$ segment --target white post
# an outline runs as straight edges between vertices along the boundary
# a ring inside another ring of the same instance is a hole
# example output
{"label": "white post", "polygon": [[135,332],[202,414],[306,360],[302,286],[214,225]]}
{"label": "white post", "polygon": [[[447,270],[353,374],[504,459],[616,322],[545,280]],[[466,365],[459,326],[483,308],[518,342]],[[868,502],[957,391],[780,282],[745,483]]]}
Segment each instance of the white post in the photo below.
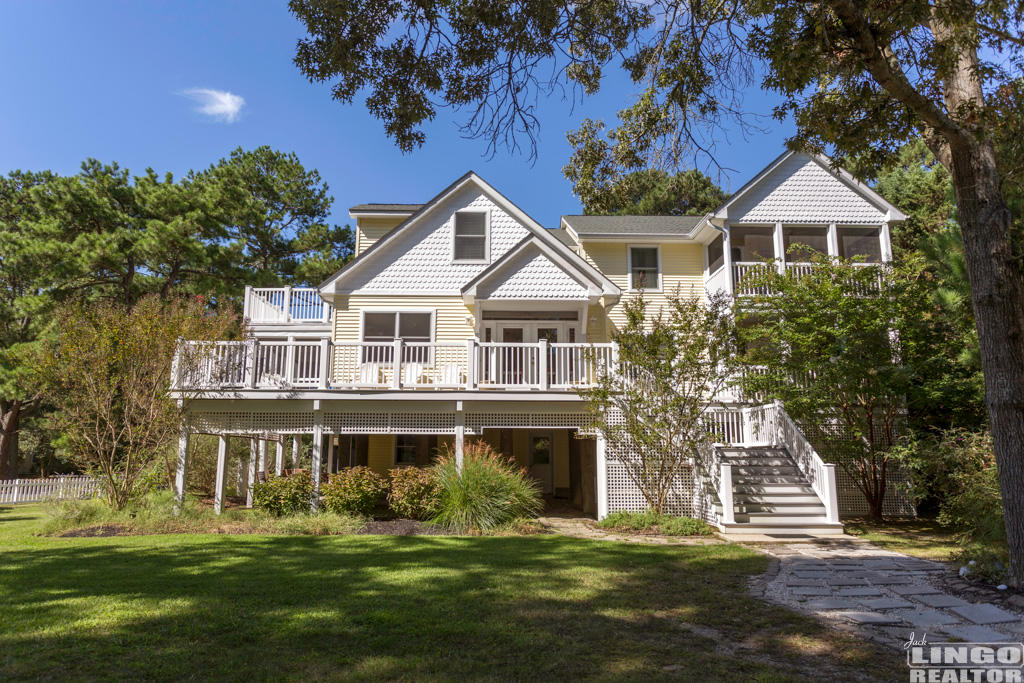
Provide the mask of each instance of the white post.
{"label": "white post", "polygon": [[257,361],[258,343],[256,340],[251,340],[247,347],[248,353],[248,361],[246,369],[247,375],[247,386],[250,388],[255,388],[257,383],[257,369],[256,365]]}
{"label": "white post", "polygon": [[268,444],[265,439],[261,439],[258,441],[259,445],[259,460],[258,471],[266,475],[267,468],[266,467],[267,462]]}
{"label": "white post", "polygon": [[292,468],[295,469],[299,468],[300,462],[301,449],[300,436],[295,434],[292,438],[292,451],[291,456],[292,464]]}
{"label": "white post", "polygon": [[320,372],[319,377],[319,389],[327,389],[329,385],[330,369],[330,344],[329,339],[324,338],[320,340],[319,368]]}
{"label": "white post", "polygon": [[599,433],[596,438],[596,481],[597,515],[598,521],[608,516],[609,511],[607,483],[607,462],[606,458],[607,444],[605,437]]}
{"label": "white post", "polygon": [[275,475],[279,477],[283,475],[284,457],[284,449],[283,436],[279,435],[277,437],[275,452]]}
{"label": "white post", "polygon": [[735,285],[733,271],[733,265],[731,255],[731,235],[729,222],[725,221],[723,225],[724,230],[723,237],[723,263],[726,270],[726,282],[727,292],[730,296],[735,294]]}
{"label": "white post", "polygon": [[291,287],[287,285],[284,289],[282,319],[283,322],[289,322],[291,319],[290,309]]}
{"label": "white post", "polygon": [[454,445],[457,471],[461,474],[464,462],[464,447],[465,425],[465,416],[461,408],[456,410],[455,419],[455,426]]}
{"label": "white post", "polygon": [[293,383],[295,375],[295,354],[296,350],[295,345],[295,340],[294,336],[289,336],[287,340],[287,344],[285,352],[285,381],[290,385]]}
{"label": "white post", "polygon": [[836,469],[836,465],[831,463],[825,463],[825,472],[826,476],[823,488],[827,492],[828,498],[825,502],[827,513],[827,522],[836,524],[840,522],[838,507],[837,478]]}
{"label": "white post", "polygon": [[188,455],[190,434],[187,425],[183,422],[179,431],[176,474],[175,479],[175,501],[174,510],[175,514],[180,513],[185,497],[187,475]]}
{"label": "white post", "polygon": [[393,356],[393,365],[392,388],[396,390],[400,390],[402,385],[401,372],[402,339],[394,339],[392,352]]}
{"label": "white post", "polygon": [[548,342],[545,338],[538,341],[539,366],[539,389],[543,391],[548,391]]}
{"label": "white post", "polygon": [[335,472],[335,457],[336,453],[335,440],[335,436],[331,433],[328,437],[328,452],[327,467],[328,481],[329,479],[329,475]]}
{"label": "white post", "polygon": [[476,371],[477,342],[475,338],[467,339],[467,362],[466,385],[466,389],[475,389],[477,384]]}
{"label": "white post", "polygon": [[732,465],[728,463],[720,463],[720,485],[719,496],[722,507],[722,524],[735,524],[733,497]]}
{"label": "white post", "polygon": [[881,225],[880,235],[881,251],[881,259],[883,263],[888,263],[893,260],[893,256],[891,244],[890,226],[888,222],[886,222]]}
{"label": "white post", "polygon": [[217,464],[215,484],[214,508],[215,514],[221,514],[223,510],[225,491],[225,483],[227,475],[227,470],[228,436],[221,434],[218,440],[218,447]]}
{"label": "white post", "polygon": [[250,452],[248,460],[248,472],[246,486],[246,507],[251,509],[253,502],[253,489],[256,478],[256,470],[258,454],[258,449],[255,438],[250,438]]}
{"label": "white post", "polygon": [[785,273],[785,261],[786,257],[785,250],[785,243],[782,223],[776,223],[774,229],[773,235],[774,247],[776,253],[777,267],[780,273]]}
{"label": "white post", "polygon": [[839,255],[838,235],[837,226],[834,222],[828,225],[827,238],[827,247],[829,255],[833,257],[838,257]]}
{"label": "white post", "polygon": [[246,285],[244,290],[243,313],[243,317],[250,320],[252,319],[252,286]]}
{"label": "white post", "polygon": [[321,464],[323,433],[323,416],[321,411],[318,410],[314,412],[314,424],[311,453],[312,459],[312,465],[311,469],[313,482],[313,492],[311,497],[310,506],[311,512],[316,513],[318,509],[319,499],[321,484]]}

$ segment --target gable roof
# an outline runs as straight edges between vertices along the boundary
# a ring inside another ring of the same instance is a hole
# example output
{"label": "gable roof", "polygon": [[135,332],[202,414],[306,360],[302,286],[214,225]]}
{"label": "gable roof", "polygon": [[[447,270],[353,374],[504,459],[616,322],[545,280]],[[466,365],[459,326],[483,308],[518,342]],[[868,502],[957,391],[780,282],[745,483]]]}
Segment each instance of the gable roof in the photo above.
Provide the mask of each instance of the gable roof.
{"label": "gable roof", "polygon": [[636,215],[564,215],[561,220],[581,239],[632,237],[670,237],[691,239],[705,216],[658,216]]}
{"label": "gable roof", "polygon": [[363,204],[358,204],[349,208],[350,214],[380,213],[397,214],[409,214],[413,213],[422,207],[422,204],[384,203],[365,203]]}
{"label": "gable roof", "polygon": [[450,196],[470,184],[474,185],[493,202],[521,224],[526,229],[563,258],[570,260],[574,259],[587,268],[589,268],[614,289],[613,283],[577,255],[549,230],[542,226],[506,197],[491,186],[473,171],[469,171],[421,206],[410,216],[375,242],[366,250],[347,264],[343,268],[319,285],[318,289],[321,296],[329,301],[333,298],[333,291],[338,282],[343,281],[351,273],[361,269],[373,262],[386,246],[394,242],[397,237],[429,215]]}
{"label": "gable roof", "polygon": [[746,183],[711,214],[710,219],[725,220],[729,219],[728,209],[746,195],[786,161],[795,156],[803,157],[816,163],[833,177],[841,182],[883,213],[888,222],[905,221],[907,216],[865,184],[859,181],[844,169],[835,165],[829,157],[819,154],[809,154],[787,150]]}
{"label": "gable roof", "polygon": [[568,257],[560,250],[556,250],[547,242],[534,235],[529,235],[466,284],[461,290],[463,297],[467,304],[471,303],[488,283],[510,274],[520,257],[531,251],[537,252],[564,273],[581,285],[591,303],[595,303],[601,296],[616,297],[621,296],[621,290],[603,274],[583,259],[570,251]]}

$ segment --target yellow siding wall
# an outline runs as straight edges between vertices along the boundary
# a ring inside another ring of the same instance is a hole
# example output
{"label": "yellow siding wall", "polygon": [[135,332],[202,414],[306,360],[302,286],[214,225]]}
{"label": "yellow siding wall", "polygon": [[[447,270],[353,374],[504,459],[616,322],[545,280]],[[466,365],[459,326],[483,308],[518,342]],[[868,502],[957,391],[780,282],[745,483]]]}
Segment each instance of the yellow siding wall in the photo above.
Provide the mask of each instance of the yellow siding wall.
{"label": "yellow siding wall", "polygon": [[367,466],[374,471],[381,474],[385,474],[394,467],[395,437],[392,435],[369,435],[368,440]]}
{"label": "yellow siding wall", "polygon": [[[588,324],[588,341],[594,342],[607,341],[626,321],[621,305],[639,294],[628,293],[629,285],[627,267],[627,243],[615,242],[584,242],[581,246],[582,256],[622,289],[623,295],[619,303],[608,308],[604,326],[592,307]],[[654,316],[667,302],[667,295],[678,293],[704,296],[703,279],[703,248],[701,244],[661,243],[662,292],[645,292],[649,313]]]}
{"label": "yellow siding wall", "polygon": [[337,297],[334,324],[334,338],[336,342],[346,341],[351,342],[360,341],[361,323],[361,310],[367,308],[391,310],[418,309],[431,309],[435,311],[435,326],[434,333],[436,341],[464,341],[474,336],[473,324],[466,319],[472,317],[472,312],[459,296],[406,296],[351,295]]}
{"label": "yellow siding wall", "polygon": [[406,216],[397,216],[384,218],[358,218],[355,239],[355,255],[357,256],[367,249],[381,237],[405,220]]}

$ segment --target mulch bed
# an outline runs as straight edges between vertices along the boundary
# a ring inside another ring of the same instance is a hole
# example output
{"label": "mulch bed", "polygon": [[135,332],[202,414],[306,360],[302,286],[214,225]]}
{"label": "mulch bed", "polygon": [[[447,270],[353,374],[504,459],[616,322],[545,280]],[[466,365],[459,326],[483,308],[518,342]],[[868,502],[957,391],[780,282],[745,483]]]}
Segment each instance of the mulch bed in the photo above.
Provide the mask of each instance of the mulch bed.
{"label": "mulch bed", "polygon": [[389,519],[387,520],[373,520],[357,533],[365,535],[395,535],[400,536],[423,535],[442,535],[446,533],[437,527],[424,524],[418,521],[409,519]]}
{"label": "mulch bed", "polygon": [[105,537],[129,535],[133,533],[130,529],[122,525],[116,524],[105,524],[77,529],[73,529],[59,534],[60,537]]}

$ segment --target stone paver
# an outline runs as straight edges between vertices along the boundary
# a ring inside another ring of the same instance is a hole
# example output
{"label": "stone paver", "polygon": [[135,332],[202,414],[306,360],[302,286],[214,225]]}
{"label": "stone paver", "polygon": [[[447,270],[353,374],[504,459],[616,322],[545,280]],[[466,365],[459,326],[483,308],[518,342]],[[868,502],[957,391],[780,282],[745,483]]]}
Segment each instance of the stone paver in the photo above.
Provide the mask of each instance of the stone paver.
{"label": "stone paver", "polygon": [[1018,616],[990,604],[970,604],[963,606],[955,606],[950,608],[950,611],[955,613],[976,624],[985,625],[1019,621]]}
{"label": "stone paver", "polygon": [[1019,642],[1024,631],[1024,616],[990,604],[975,604],[944,592],[942,578],[953,571],[944,565],[882,549],[867,543],[848,543],[839,540],[770,545],[763,548],[777,560],[777,573],[753,585],[761,597],[814,615],[837,628],[853,629],[867,637],[900,650],[913,632],[917,639],[926,634],[929,642],[940,642],[948,637],[970,641]]}

